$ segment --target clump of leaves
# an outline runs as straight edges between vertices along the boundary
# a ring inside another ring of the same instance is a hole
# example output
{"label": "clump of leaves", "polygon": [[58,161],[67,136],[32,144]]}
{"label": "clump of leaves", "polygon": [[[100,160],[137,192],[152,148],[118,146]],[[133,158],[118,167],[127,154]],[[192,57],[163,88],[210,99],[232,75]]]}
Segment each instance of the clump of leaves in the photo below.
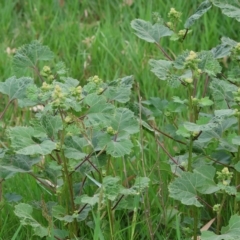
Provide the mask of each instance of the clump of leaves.
{"label": "clump of leaves", "polygon": [[[240,12],[239,4],[233,1],[215,0],[207,0],[202,2],[194,14],[188,18],[182,26],[181,13],[172,7],[168,14],[168,19],[164,20],[159,14],[154,13],[154,19],[153,23],[140,19],[136,19],[131,22],[131,26],[138,37],[150,43],[154,43],[162,53],[163,59],[150,59],[149,63],[151,70],[159,80],[167,82],[168,87],[178,88],[179,96],[171,96],[171,99],[162,99],[155,97],[143,102],[144,107],[151,111],[145,117],[144,127],[151,131],[159,145],[169,158],[169,164],[172,170],[172,180],[168,187],[170,197],[178,202],[178,210],[183,212],[183,216],[191,219],[187,229],[185,218],[178,222],[182,225],[182,235],[184,239],[197,239],[200,234],[200,226],[207,224],[202,216],[212,218],[216,217],[216,225],[211,226],[214,233],[205,228],[201,239],[238,239],[239,232],[234,225],[238,223],[240,207],[239,201],[240,171],[239,173],[240,153],[239,135],[240,131],[240,115],[239,98],[240,94],[238,76],[240,43],[226,37],[221,38],[221,43],[211,50],[198,52],[186,49],[179,53],[168,52],[161,44],[161,39],[168,37],[177,44],[182,45],[179,49],[184,49],[184,40],[191,36],[192,27],[200,17],[214,7],[220,8],[222,13],[238,21]],[[173,141],[180,151],[175,156],[172,150],[172,142],[167,149],[166,144],[161,144],[162,136]],[[232,63],[227,73],[223,72],[220,61],[224,57],[231,58]],[[232,209],[232,215],[228,227],[222,227],[223,222],[228,222],[229,215],[223,213],[223,209]],[[165,127],[157,128],[159,118],[163,119]]]}
{"label": "clump of leaves", "polygon": [[[10,141],[10,145],[1,145],[0,175],[1,183],[19,173],[29,174],[45,189],[45,193],[50,193],[55,201],[51,206],[44,199],[37,199],[42,210],[42,214],[49,225],[45,225],[34,218],[34,207],[27,203],[20,203],[15,206],[14,212],[20,219],[22,225],[29,225],[34,229],[34,234],[40,237],[53,237],[59,239],[71,238],[81,236],[80,222],[86,220],[91,210],[98,215],[107,213],[113,216],[121,200],[125,201],[125,208],[129,209],[127,202],[129,196],[137,196],[147,188],[149,182],[148,178],[137,177],[134,184],[130,189],[122,186],[120,177],[112,177],[109,166],[122,157],[130,154],[133,146],[131,136],[139,131],[139,124],[133,113],[123,105],[130,100],[133,77],[129,76],[111,81],[105,81],[96,76],[89,78],[84,86],[78,80],[67,76],[67,69],[62,62],[54,64],[53,60],[54,55],[49,48],[36,41],[19,48],[13,59],[13,66],[16,74],[21,75],[25,73],[26,77],[11,77],[4,82],[0,83],[0,92],[7,97],[7,104],[0,118],[5,116],[9,107],[13,102],[17,102],[19,108],[26,109],[30,107],[36,110],[27,126],[8,126],[6,133]],[[85,184],[93,183],[89,196],[83,193],[85,189]],[[110,226],[111,238],[114,234],[113,226],[111,221]]]}

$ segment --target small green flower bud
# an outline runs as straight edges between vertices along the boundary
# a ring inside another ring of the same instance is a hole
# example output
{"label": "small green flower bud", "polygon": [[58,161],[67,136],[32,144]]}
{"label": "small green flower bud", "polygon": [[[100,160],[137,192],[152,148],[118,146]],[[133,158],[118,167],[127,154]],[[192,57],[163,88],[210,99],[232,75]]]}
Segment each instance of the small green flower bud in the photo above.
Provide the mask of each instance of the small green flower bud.
{"label": "small green flower bud", "polygon": [[72,122],[72,118],[70,116],[66,116],[64,120],[67,124],[68,123]]}
{"label": "small green flower bud", "polygon": [[215,204],[213,207],[213,211],[218,212],[219,212],[220,208],[221,205],[219,204]]}
{"label": "small green flower bud", "polygon": [[191,78],[187,78],[183,80],[185,81],[185,82],[189,84],[193,83],[193,79]]}
{"label": "small green flower bud", "polygon": [[51,68],[48,66],[44,66],[43,68],[43,72],[46,73],[50,73],[51,72]]}
{"label": "small green flower bud", "polygon": [[49,75],[47,79],[50,81],[53,81],[54,79],[54,75]]}

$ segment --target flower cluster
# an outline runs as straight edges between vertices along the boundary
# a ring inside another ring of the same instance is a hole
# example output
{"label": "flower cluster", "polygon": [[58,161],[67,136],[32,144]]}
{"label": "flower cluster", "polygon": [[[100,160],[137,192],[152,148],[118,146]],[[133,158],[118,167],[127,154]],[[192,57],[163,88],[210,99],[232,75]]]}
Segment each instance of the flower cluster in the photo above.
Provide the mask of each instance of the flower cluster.
{"label": "flower cluster", "polygon": [[217,177],[219,181],[221,181],[224,186],[229,186],[231,181],[232,176],[233,178],[233,173],[228,171],[230,170],[226,167],[224,167],[220,173],[218,170],[217,175],[218,175]]}
{"label": "flower cluster", "polygon": [[107,128],[107,132],[108,134],[113,135],[117,134],[117,131],[115,130],[110,126],[108,127]]}
{"label": "flower cluster", "polygon": [[195,70],[199,73],[201,73],[201,71],[202,70],[198,69],[198,63],[199,61],[197,53],[193,51],[190,51],[189,55],[185,58],[185,64],[184,62],[185,68],[192,68],[190,69]]}
{"label": "flower cluster", "polygon": [[234,46],[231,52],[231,56],[233,59],[234,60],[240,60],[240,43],[237,43],[236,46]]}
{"label": "flower cluster", "polygon": [[175,8],[171,8],[168,14],[168,16],[172,23],[173,22],[180,22],[181,21],[180,17],[181,18],[182,13],[175,10]]}
{"label": "flower cluster", "polygon": [[52,101],[53,107],[57,107],[56,108],[64,105],[65,99],[65,97],[60,86],[58,85],[56,85],[52,94],[53,102]]}
{"label": "flower cluster", "polygon": [[82,88],[83,87],[79,86],[78,87],[71,89],[71,95],[76,98],[77,101],[80,101],[82,98]]}
{"label": "flower cluster", "polygon": [[44,66],[41,72],[41,74],[42,76],[47,78],[49,81],[53,81],[55,77],[54,76],[52,73],[51,68],[48,66]]}

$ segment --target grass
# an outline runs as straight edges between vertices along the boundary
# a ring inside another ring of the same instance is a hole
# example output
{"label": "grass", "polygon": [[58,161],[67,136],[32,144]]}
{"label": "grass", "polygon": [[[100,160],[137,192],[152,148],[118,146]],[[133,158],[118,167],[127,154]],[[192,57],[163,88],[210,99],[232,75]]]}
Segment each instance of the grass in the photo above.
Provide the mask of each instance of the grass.
{"label": "grass", "polygon": [[[190,0],[186,1],[173,1],[151,0],[147,1],[135,0],[130,6],[119,0],[73,0],[69,1],[59,0],[35,0],[14,0],[10,1],[0,1],[0,26],[1,30],[0,39],[0,49],[1,53],[0,64],[0,82],[13,75],[11,67],[11,55],[6,52],[6,48],[14,49],[37,38],[46,45],[64,61],[69,69],[69,75],[83,82],[91,75],[99,75],[102,79],[111,80],[124,75],[134,75],[135,79],[139,84],[143,100],[153,96],[168,98],[174,94],[179,95],[157,79],[149,70],[148,60],[153,57],[161,57],[161,53],[152,45],[138,39],[133,33],[130,26],[131,19],[139,18],[150,20],[153,12],[157,11],[165,18],[171,6],[183,12],[183,19],[190,15],[201,1]],[[136,160],[119,163],[114,167],[120,172],[126,168],[127,174],[122,173],[124,178],[135,173],[136,168],[142,176],[145,172],[152,180],[152,184],[149,190],[149,199],[151,211],[151,224],[158,229],[156,233],[157,239],[167,239],[171,227],[165,227],[169,224],[166,215],[170,215],[168,207],[171,203],[166,194],[169,178],[167,165],[162,161],[166,158],[163,151],[157,147],[154,141],[149,142],[150,136],[144,134],[143,141],[145,168]],[[210,49],[219,44],[221,36],[227,35],[231,38],[237,40],[238,36],[237,23],[231,19],[225,19],[223,25],[220,12],[216,10],[205,15],[193,28],[193,32],[185,42],[189,49],[197,51],[205,49]],[[18,219],[14,215],[11,206],[15,203],[10,203],[1,210],[0,221],[0,239],[6,240],[11,239],[38,239],[32,237],[30,228],[20,227]],[[22,196],[25,202],[30,202],[41,198],[43,191],[38,185],[34,184],[30,176],[19,175],[4,183],[4,192],[16,192]],[[119,223],[127,216],[119,214],[119,218],[116,225],[119,226],[117,239],[130,239],[131,233],[130,222],[124,227]],[[136,239],[148,239],[148,229],[141,219],[143,214],[139,213],[137,217],[136,230]],[[182,46],[164,39],[162,44],[168,52],[181,53]],[[181,239],[178,220],[176,216],[176,239]],[[9,112],[9,117],[14,122],[19,117],[17,112]],[[0,102],[0,109],[4,107],[4,101]],[[27,122],[27,116],[20,121]],[[39,211],[37,218],[42,218]],[[49,195],[45,201],[52,199]],[[86,229],[85,234],[90,233]],[[93,237],[97,234],[92,232]]]}

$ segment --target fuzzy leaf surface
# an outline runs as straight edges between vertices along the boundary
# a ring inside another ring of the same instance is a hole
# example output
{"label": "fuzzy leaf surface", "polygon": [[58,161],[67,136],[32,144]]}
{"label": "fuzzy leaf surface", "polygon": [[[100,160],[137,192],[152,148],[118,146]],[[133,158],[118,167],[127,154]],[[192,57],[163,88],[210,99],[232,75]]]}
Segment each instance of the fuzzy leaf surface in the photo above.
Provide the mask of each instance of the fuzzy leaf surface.
{"label": "fuzzy leaf surface", "polygon": [[22,77],[18,79],[14,76],[10,78],[9,78],[4,82],[0,82],[0,92],[9,96],[9,99],[10,101],[14,99],[22,100],[23,99],[26,97],[26,93],[28,86],[32,85],[33,83],[33,79],[31,78],[26,77]]}
{"label": "fuzzy leaf surface", "polygon": [[[29,155],[36,154],[45,155],[49,154],[56,148],[56,144],[50,140],[47,139],[43,137],[45,133],[39,132],[34,129],[35,128],[29,127],[25,127],[17,126],[19,127],[14,127],[9,129],[9,134],[12,144],[12,146],[18,154]],[[37,140],[40,135],[42,139]]]}
{"label": "fuzzy leaf surface", "polygon": [[193,172],[195,173],[187,172],[182,172],[180,176],[181,177],[176,178],[169,186],[169,190],[170,196],[171,197],[177,200],[181,201],[182,204],[187,205],[194,205],[197,207],[202,207],[202,204],[197,200],[198,192],[208,194],[212,193],[218,190],[219,189],[215,183],[214,182],[213,177],[214,179],[215,169],[211,166],[204,166],[197,168]]}
{"label": "fuzzy leaf surface", "polygon": [[90,107],[88,112],[85,121],[86,126],[90,126],[99,127],[97,126],[105,127],[110,126],[109,123],[113,115],[115,107],[111,104],[106,102],[108,101],[106,99],[104,96],[95,94],[89,94],[84,100],[85,104],[86,104]]}
{"label": "fuzzy leaf surface", "polygon": [[222,233],[221,235],[217,235],[211,231],[203,231],[201,237],[202,240],[235,240],[239,239],[240,231],[240,216],[236,215],[232,215],[229,221],[229,225],[225,227],[222,227],[221,232]]}
{"label": "fuzzy leaf surface", "polygon": [[106,91],[104,91],[103,95],[107,97],[109,101],[113,101],[114,100],[121,103],[125,103],[129,101],[130,99],[131,90],[133,82],[133,76],[127,76],[123,78],[115,80],[109,83]]}
{"label": "fuzzy leaf surface", "polygon": [[151,59],[149,60],[149,64],[151,67],[151,71],[161,80],[166,80],[167,78],[166,74],[167,76],[168,70],[172,67],[172,63],[171,61],[161,60],[157,60]]}
{"label": "fuzzy leaf surface", "polygon": [[184,25],[185,28],[188,29],[194,24],[197,19],[198,19],[212,7],[212,5],[210,1],[209,0],[205,0],[207,1],[202,2],[198,8],[197,8],[196,12],[187,19]]}
{"label": "fuzzy leaf surface", "polygon": [[43,46],[40,42],[36,41],[33,41],[32,43],[24,45],[20,48],[19,48],[14,56],[13,61],[13,67],[15,72],[21,74],[23,74],[30,69],[31,69],[35,68],[38,61],[45,61],[52,60],[54,56],[53,52],[47,46]]}
{"label": "fuzzy leaf surface", "polygon": [[66,157],[78,160],[83,159],[86,155],[83,151],[83,147],[87,146],[88,145],[87,141],[83,138],[81,138],[77,136],[70,136],[72,137],[67,137],[64,142],[66,148],[65,148],[64,152]]}
{"label": "fuzzy leaf surface", "polygon": [[45,227],[42,226],[38,221],[34,219],[32,215],[33,213],[33,207],[28,204],[23,203],[19,203],[19,204],[15,206],[15,208],[14,212],[19,218],[22,225],[28,225],[32,227],[34,231],[34,234],[42,238],[43,238],[48,235],[49,230]]}
{"label": "fuzzy leaf surface", "polygon": [[239,22],[240,22],[240,13],[239,2],[237,1],[231,0],[233,1],[225,0],[212,0],[212,4],[221,9],[222,13],[229,17],[234,18]]}
{"label": "fuzzy leaf surface", "polygon": [[135,31],[135,33],[139,38],[151,43],[155,43],[154,42],[158,43],[161,37],[170,36],[173,34],[173,31],[172,31],[167,27],[158,23],[157,23],[153,25],[149,22],[145,21],[141,19],[136,19],[131,22],[131,26]]}

